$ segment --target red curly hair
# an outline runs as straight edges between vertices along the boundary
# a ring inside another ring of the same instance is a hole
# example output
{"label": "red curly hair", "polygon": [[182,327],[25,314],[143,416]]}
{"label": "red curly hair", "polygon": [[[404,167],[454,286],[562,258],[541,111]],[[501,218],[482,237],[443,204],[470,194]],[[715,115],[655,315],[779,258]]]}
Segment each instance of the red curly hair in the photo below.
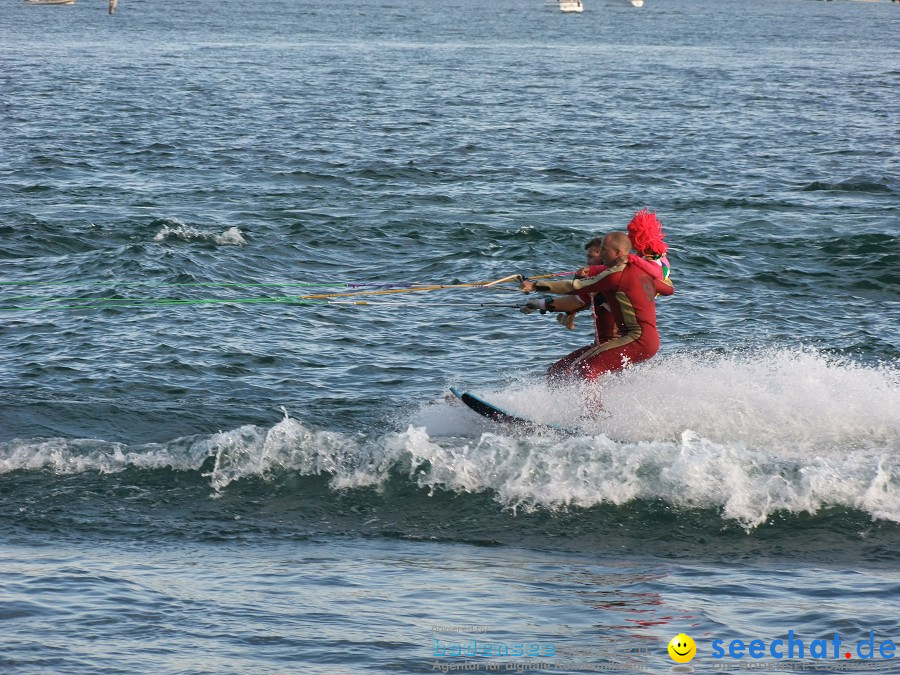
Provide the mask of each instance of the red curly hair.
{"label": "red curly hair", "polygon": [[662,241],[665,235],[662,231],[662,225],[655,212],[651,212],[646,208],[636,213],[627,227],[628,235],[634,249],[644,256],[650,255],[663,256],[669,247]]}

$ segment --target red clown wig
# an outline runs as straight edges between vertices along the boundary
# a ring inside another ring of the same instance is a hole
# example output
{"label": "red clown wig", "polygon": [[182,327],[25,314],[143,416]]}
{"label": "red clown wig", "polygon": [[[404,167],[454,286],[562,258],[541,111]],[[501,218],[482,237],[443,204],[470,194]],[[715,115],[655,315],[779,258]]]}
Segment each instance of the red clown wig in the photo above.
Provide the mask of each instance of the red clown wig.
{"label": "red clown wig", "polygon": [[662,225],[654,212],[650,212],[647,208],[637,212],[628,225],[627,229],[633,248],[642,255],[649,255],[660,256],[665,255],[668,247],[663,241],[665,235],[662,231]]}

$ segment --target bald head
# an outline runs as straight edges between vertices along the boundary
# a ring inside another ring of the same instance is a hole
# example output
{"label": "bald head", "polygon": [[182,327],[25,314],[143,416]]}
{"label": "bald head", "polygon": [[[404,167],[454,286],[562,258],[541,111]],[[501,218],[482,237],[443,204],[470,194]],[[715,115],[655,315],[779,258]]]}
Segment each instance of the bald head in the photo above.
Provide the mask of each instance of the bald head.
{"label": "bald head", "polygon": [[603,263],[608,266],[612,266],[626,259],[631,249],[631,242],[626,232],[614,231],[607,234],[603,239],[601,247],[601,255],[603,259]]}

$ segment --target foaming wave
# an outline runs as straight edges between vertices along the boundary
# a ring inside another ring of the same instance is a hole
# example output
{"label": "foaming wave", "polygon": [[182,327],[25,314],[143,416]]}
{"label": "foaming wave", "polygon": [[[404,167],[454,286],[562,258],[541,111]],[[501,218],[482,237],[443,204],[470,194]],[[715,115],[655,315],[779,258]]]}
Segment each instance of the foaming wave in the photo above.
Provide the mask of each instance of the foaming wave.
{"label": "foaming wave", "polygon": [[154,237],[154,241],[159,242],[170,240],[180,240],[188,242],[198,241],[221,245],[243,246],[247,243],[238,227],[231,227],[219,234],[212,232],[198,229],[185,224],[174,218],[168,220]]}
{"label": "foaming wave", "polygon": [[23,470],[44,470],[59,474],[72,474],[85,472],[114,473],[133,467],[146,469],[169,468],[180,470],[197,470],[208,457],[203,440],[179,439],[169,444],[149,444],[130,447],[125,444],[92,439],[76,439],[50,438],[46,439],[18,439],[0,444],[0,474]]}
{"label": "foaming wave", "polygon": [[273,478],[282,472],[330,476],[331,489],[380,488],[397,475],[432,493],[437,489],[463,493],[489,493],[501,507],[517,510],[589,508],[603,504],[623,505],[636,500],[662,500],[676,507],[719,510],[723,518],[737,521],[749,529],[761,525],[779,512],[812,513],[833,505],[865,511],[873,517],[900,522],[900,468],[895,458],[896,445],[872,445],[846,453],[786,455],[733,441],[712,439],[692,430],[683,430],[675,439],[624,441],[599,432],[572,437],[507,435],[486,431],[470,437],[430,435],[425,427],[411,425],[405,430],[371,437],[313,430],[289,416],[270,429],[251,427],[216,435],[208,440],[209,451],[217,458],[208,476],[218,492],[237,480],[257,476]]}
{"label": "foaming wave", "polygon": [[624,441],[672,437],[688,429],[716,442],[769,451],[780,456],[807,457],[815,454],[844,455],[847,451],[868,449],[900,443],[900,370],[896,364],[865,365],[809,349],[785,350],[776,349],[741,353],[673,356],[636,368],[623,377],[612,377],[604,390],[604,405],[610,416],[603,426],[605,432]]}
{"label": "foaming wave", "polygon": [[270,476],[274,471],[283,470],[302,475],[316,475],[329,474],[333,476],[331,483],[334,488],[366,487],[379,484],[387,479],[389,469],[397,463],[404,449],[402,443],[398,445],[394,434],[369,442],[363,437],[325,430],[317,431],[290,417],[286,410],[284,419],[270,429],[246,425],[237,430],[216,434],[206,441],[208,455],[216,457],[212,471],[203,475],[209,477],[213,488],[219,492],[235,480],[255,476]]}
{"label": "foaming wave", "polygon": [[420,484],[468,492],[492,491],[502,505],[514,509],[582,507],[587,508],[606,503],[622,505],[635,500],[661,500],[682,508],[705,508],[719,511],[725,519],[734,519],[749,529],[762,524],[779,511],[814,514],[824,507],[838,505],[866,511],[873,517],[900,522],[900,472],[890,450],[836,460],[819,457],[803,462],[750,451],[744,448],[716,443],[687,430],[676,442],[618,443],[603,435],[557,440],[516,440],[485,434],[464,449],[423,446],[416,456],[429,462],[430,469],[418,477]]}
{"label": "foaming wave", "polygon": [[[478,391],[489,401],[534,421],[579,428],[589,435],[601,433],[620,442],[675,441],[687,430],[714,442],[795,457],[863,450],[900,443],[900,371],[896,363],[869,365],[807,349],[775,349],[736,353],[686,354],[661,357],[603,378],[595,385],[576,385],[551,389],[543,382],[518,382],[501,389]],[[470,412],[447,414],[429,405],[416,413],[412,419],[442,433],[466,433],[466,426],[483,429],[471,423],[477,418]],[[602,400],[602,411],[594,413],[589,402],[597,393]]]}
{"label": "foaming wave", "polygon": [[[201,472],[217,496],[236,482],[251,479],[276,480],[295,475],[327,477],[331,490],[381,489],[391,480],[406,481],[433,494],[437,490],[490,495],[500,507],[513,511],[627,504],[636,500],[667,502],[676,508],[711,509],[751,530],[782,512],[814,514],[831,506],[867,512],[872,518],[900,522],[900,429],[894,413],[900,405],[896,366],[865,366],[803,350],[795,352],[776,351],[743,355],[676,356],[629,370],[602,383],[606,418],[584,424],[584,432],[573,436],[512,434],[504,427],[482,420],[458,403],[439,402],[414,412],[406,429],[384,433],[356,434],[316,429],[288,415],[272,427],[246,426],[208,436],[184,438],[161,445],[128,446],[93,440],[33,439],[0,443],[0,472],[44,470],[61,473],[162,468]],[[548,391],[541,383],[525,383],[490,395],[523,413],[569,414],[578,409],[578,389]]]}
{"label": "foaming wave", "polygon": [[[866,511],[874,517],[900,521],[900,468],[896,459],[900,443],[900,372],[895,364],[868,366],[809,350],[772,350],[737,354],[678,355],[640,365],[600,381],[604,410],[598,415],[581,416],[588,407],[583,387],[549,389],[542,383],[521,383],[485,394],[485,398],[532,420],[580,427],[582,435],[570,438],[521,438],[530,456],[515,466],[525,474],[504,473],[493,460],[510,452],[505,441],[483,430],[503,431],[457,404],[451,414],[441,415],[439,405],[419,410],[413,418],[434,432],[465,434],[473,429],[482,434],[471,457],[493,456],[475,468],[463,467],[462,490],[494,490],[503,504],[514,507],[621,504],[637,499],[660,499],[680,507],[712,508],[750,528],[762,524],[778,511],[815,513],[825,506],[838,505]],[[454,470],[446,456],[432,457],[435,475]],[[486,441],[494,448],[485,454]]]}
{"label": "foaming wave", "polygon": [[838,458],[815,457],[802,461],[717,443],[688,430],[675,442],[622,443],[603,435],[561,438],[508,436],[487,432],[472,438],[432,438],[422,426],[371,438],[312,429],[289,417],[269,428],[249,426],[204,438],[161,446],[124,447],[97,441],[17,441],[0,445],[0,473],[18,470],[45,470],[66,474],[85,472],[112,473],[131,468],[200,471],[212,461],[212,468],[203,473],[218,497],[234,482],[250,479],[275,480],[286,475],[328,476],[331,489],[381,488],[395,477],[432,492],[489,493],[499,505],[514,512],[544,509],[589,508],[603,504],[624,505],[635,500],[664,501],[675,507],[712,509],[750,529],[765,523],[778,512],[813,513],[833,505],[867,512],[874,518],[900,522],[900,470],[890,448]]}

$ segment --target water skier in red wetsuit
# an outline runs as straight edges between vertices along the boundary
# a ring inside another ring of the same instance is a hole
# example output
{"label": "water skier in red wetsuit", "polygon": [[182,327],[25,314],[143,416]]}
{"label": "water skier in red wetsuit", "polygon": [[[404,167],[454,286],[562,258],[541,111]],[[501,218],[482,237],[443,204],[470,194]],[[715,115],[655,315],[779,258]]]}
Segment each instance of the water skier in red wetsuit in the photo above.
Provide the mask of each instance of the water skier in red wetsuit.
{"label": "water skier in red wetsuit", "polygon": [[[668,247],[664,242],[665,235],[662,230],[662,225],[655,212],[651,212],[647,208],[635,213],[627,228],[627,233],[633,247],[637,251],[637,255],[629,254],[629,262],[638,266],[654,278],[669,279],[670,264],[666,256]],[[618,329],[602,294],[593,294],[589,303],[595,323],[596,342],[599,343],[618,336]],[[588,265],[575,273],[576,280],[595,276],[607,268],[602,263],[600,250],[602,243],[602,237],[597,237],[588,242],[585,246]],[[557,315],[557,321],[570,330],[574,329],[575,317],[579,310],[577,309]],[[525,313],[530,313],[531,309],[526,307],[521,310]]]}
{"label": "water skier in red wetsuit", "polygon": [[598,341],[573,352],[551,366],[548,371],[548,378],[556,381],[575,378],[592,381],[604,373],[620,370],[629,364],[647,360],[657,353],[659,346],[654,300],[657,294],[670,295],[675,291],[670,280],[655,277],[630,260],[631,241],[625,232],[612,232],[603,237],[600,252],[605,269],[587,278],[564,281],[524,281],[520,287],[524,292],[543,291],[555,294],[564,294],[564,297],[529,301],[526,306],[534,305],[533,309],[568,312],[590,306],[593,294],[602,294],[617,327],[618,335],[604,341]]}

